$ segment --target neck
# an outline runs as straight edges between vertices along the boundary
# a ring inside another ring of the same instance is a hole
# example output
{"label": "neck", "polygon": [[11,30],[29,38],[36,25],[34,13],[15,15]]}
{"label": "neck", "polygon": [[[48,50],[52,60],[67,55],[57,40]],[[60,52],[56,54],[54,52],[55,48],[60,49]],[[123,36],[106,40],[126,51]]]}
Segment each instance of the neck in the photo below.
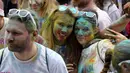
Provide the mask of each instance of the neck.
{"label": "neck", "polygon": [[24,51],[20,53],[18,52],[14,52],[14,54],[19,60],[26,61],[34,57],[37,53],[37,48],[35,43],[33,41],[33,43],[28,46],[30,47],[25,48],[25,50]]}
{"label": "neck", "polygon": [[93,40],[89,40],[91,41],[89,42],[84,45],[83,44],[83,48],[86,48],[97,42],[101,40],[102,39],[91,39]]}
{"label": "neck", "polygon": [[40,10],[36,10],[38,11],[35,11],[38,17],[40,18],[44,18],[44,16],[42,16],[42,12]]}
{"label": "neck", "polygon": [[42,17],[41,11],[37,11],[38,17]]}

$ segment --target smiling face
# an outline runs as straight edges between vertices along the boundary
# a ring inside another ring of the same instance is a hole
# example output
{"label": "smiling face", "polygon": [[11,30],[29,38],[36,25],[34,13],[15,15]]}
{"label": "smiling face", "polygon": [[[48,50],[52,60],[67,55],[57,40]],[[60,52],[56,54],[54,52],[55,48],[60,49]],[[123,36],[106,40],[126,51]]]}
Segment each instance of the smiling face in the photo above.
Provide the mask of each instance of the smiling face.
{"label": "smiling face", "polygon": [[53,33],[56,39],[61,42],[64,42],[66,39],[71,33],[72,32],[75,19],[76,18],[69,16],[71,15],[66,14],[62,14],[64,15],[58,17],[55,21],[54,24]]}
{"label": "smiling face", "polygon": [[39,11],[43,5],[44,4],[44,0],[29,0],[30,6],[34,11]]}
{"label": "smiling face", "polygon": [[94,31],[92,27],[92,24],[83,18],[82,17],[78,19],[75,26],[75,31],[76,37],[79,43],[83,46],[84,46],[90,42],[90,41],[94,39]]}

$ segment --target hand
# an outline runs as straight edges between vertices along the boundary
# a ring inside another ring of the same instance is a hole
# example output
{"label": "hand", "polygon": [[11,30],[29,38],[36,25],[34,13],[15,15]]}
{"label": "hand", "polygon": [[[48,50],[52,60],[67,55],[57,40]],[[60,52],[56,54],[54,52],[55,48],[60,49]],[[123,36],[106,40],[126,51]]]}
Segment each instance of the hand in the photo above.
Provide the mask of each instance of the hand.
{"label": "hand", "polygon": [[108,31],[113,34],[109,34],[107,32],[105,35],[111,38],[115,39],[115,42],[118,43],[122,41],[127,39],[125,36],[120,33],[110,29],[107,29],[107,31]]}
{"label": "hand", "polygon": [[130,6],[130,2],[127,2],[124,6],[124,10],[123,11],[129,15],[129,16],[126,17],[130,17]]}
{"label": "hand", "polygon": [[128,2],[124,5],[124,9],[129,8],[130,8],[130,2]]}
{"label": "hand", "polygon": [[67,64],[67,69],[69,73],[70,73],[74,71],[74,65],[72,64]]}

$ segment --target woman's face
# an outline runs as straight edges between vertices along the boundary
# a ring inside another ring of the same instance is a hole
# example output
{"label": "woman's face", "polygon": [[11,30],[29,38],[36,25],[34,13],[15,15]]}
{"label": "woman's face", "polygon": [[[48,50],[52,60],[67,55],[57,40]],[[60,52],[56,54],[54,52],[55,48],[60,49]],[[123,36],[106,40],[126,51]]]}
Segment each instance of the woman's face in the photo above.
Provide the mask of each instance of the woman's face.
{"label": "woman's face", "polygon": [[73,27],[75,20],[75,18],[70,16],[71,15],[66,14],[62,14],[64,15],[57,17],[57,18],[54,22],[53,33],[56,39],[61,42],[64,42],[68,36],[72,33]]}
{"label": "woman's face", "polygon": [[94,40],[94,32],[92,26],[92,24],[83,18],[79,18],[76,23],[75,28],[75,34],[78,41],[82,46],[84,46],[89,43],[93,38]]}
{"label": "woman's face", "polygon": [[43,5],[44,4],[44,0],[29,0],[30,6],[34,11],[39,11]]}

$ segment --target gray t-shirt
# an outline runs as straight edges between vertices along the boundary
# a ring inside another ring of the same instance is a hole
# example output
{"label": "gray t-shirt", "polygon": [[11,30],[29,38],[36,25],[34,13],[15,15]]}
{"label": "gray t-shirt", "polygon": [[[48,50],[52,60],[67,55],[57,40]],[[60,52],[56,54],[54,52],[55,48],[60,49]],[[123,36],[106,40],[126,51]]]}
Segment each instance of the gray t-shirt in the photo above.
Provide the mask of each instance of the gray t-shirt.
{"label": "gray t-shirt", "polygon": [[[1,66],[0,71],[0,72],[11,73],[68,73],[67,70],[66,66],[61,56],[55,52],[50,49],[43,46],[37,43],[36,43],[38,48],[38,52],[35,58],[31,59],[27,61],[21,61],[16,58],[13,52],[9,51],[7,46],[7,48],[5,48],[4,52]],[[47,59],[46,57],[46,53],[44,52],[47,52]],[[48,61],[48,65],[47,67],[47,62],[45,61]],[[48,70],[49,67],[49,72]]]}

